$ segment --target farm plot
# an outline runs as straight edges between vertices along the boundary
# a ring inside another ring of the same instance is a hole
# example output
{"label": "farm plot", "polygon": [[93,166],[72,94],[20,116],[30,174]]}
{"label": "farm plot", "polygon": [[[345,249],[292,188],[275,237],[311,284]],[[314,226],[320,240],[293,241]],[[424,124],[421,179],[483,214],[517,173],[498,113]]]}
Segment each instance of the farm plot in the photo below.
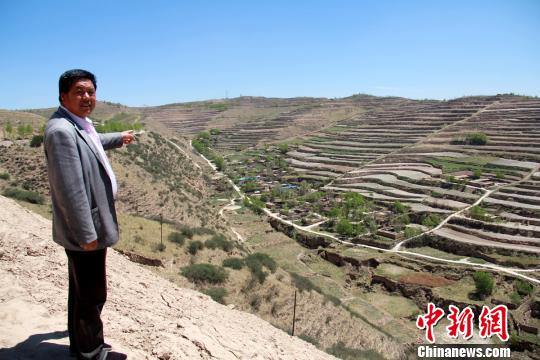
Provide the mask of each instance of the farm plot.
{"label": "farm plot", "polygon": [[168,128],[182,135],[192,135],[197,133],[206,129],[208,124],[221,110],[218,108],[213,107],[177,105],[165,105],[167,106],[154,107],[145,109],[143,113],[148,121],[154,121],[163,124]]}
{"label": "farm plot", "polygon": [[[508,160],[516,160],[522,162],[540,162],[540,100],[517,97],[497,97],[498,100],[471,118],[448,127],[422,142],[421,146],[415,146],[414,152],[441,150],[457,152],[477,156],[481,154],[498,157]],[[467,138],[472,134],[479,134],[484,137]]]}
{"label": "farm plot", "polygon": [[[474,116],[449,126],[418,144],[407,149],[400,155],[419,161],[424,161],[442,169],[447,179],[464,186],[482,188],[486,190],[492,188],[496,189],[477,206],[473,207],[459,217],[455,217],[444,226],[434,232],[438,244],[443,248],[449,248],[444,242],[454,242],[465,243],[483,252],[497,251],[536,254],[540,253],[540,234],[537,229],[540,222],[540,183],[533,176],[527,181],[522,181],[526,176],[537,171],[540,165],[540,100],[520,97],[498,97],[496,101]],[[460,153],[458,157],[432,156],[440,152]],[[395,156],[385,160],[394,160],[401,157]]]}
{"label": "farm plot", "polygon": [[[302,161],[302,166],[294,166],[301,174],[309,175],[320,168],[322,163],[331,166],[338,165],[344,165],[350,168],[359,168],[367,163],[392,153],[396,153],[405,147],[410,146],[446,126],[455,122],[468,118],[492,102],[482,98],[470,103],[463,101],[438,102],[432,101],[413,101],[394,103],[389,103],[350,119],[339,122],[333,127],[322,130],[305,139],[301,146],[287,154],[289,162]],[[336,177],[354,169],[342,168],[338,171],[331,170],[336,174],[330,177]],[[316,166],[309,165],[316,162]]]}

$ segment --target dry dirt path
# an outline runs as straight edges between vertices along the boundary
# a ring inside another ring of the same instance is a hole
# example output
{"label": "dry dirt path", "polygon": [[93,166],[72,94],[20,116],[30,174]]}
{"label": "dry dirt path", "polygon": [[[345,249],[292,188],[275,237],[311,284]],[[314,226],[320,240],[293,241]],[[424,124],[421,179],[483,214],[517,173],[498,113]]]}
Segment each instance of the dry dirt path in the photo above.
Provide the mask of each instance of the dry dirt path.
{"label": "dry dirt path", "polygon": [[[102,315],[104,321],[106,338],[117,351],[126,353],[131,360],[158,359],[330,359],[334,357],[318,350],[313,346],[274,327],[254,315],[235,310],[215,302],[207,296],[192,290],[180,288],[113,250],[108,253],[108,280],[109,296]],[[66,324],[67,275],[66,255],[51,239],[51,222],[23,208],[12,200],[0,196],[0,318],[2,322],[0,329],[0,359],[68,360]]]}
{"label": "dry dirt path", "polygon": [[[177,149],[186,156],[186,158],[190,159],[190,156],[178,145],[172,141],[166,138],[165,139],[166,141]],[[192,161],[195,167],[201,170],[201,168],[199,164],[194,161]],[[189,143],[191,149],[192,146],[191,141],[191,139]]]}

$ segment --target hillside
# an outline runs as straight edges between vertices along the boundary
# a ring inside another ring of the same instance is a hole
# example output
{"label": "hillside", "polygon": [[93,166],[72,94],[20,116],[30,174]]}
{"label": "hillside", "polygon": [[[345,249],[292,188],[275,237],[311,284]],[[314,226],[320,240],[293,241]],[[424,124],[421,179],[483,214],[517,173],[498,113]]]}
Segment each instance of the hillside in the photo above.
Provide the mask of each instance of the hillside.
{"label": "hillside", "polygon": [[[265,359],[329,359],[334,358],[318,350],[313,346],[287,334],[254,316],[214,302],[207,296],[191,290],[179,288],[155,275],[146,269],[133,263],[112,249],[108,255],[108,269],[109,297],[104,311],[105,335],[116,350],[128,354],[130,359],[224,359],[252,358]],[[0,280],[2,284],[0,294],[0,317],[4,320],[0,331],[0,359],[35,359],[46,360],[68,359],[67,336],[65,329],[67,289],[66,258],[62,250],[50,240],[51,228],[50,221],[30,212],[5,197],[0,197]]]}
{"label": "hillside", "polygon": [[[111,159],[121,184],[119,204],[122,241],[117,248],[135,259],[139,256],[159,264],[151,270],[181,286],[207,292],[220,301],[256,315],[283,329],[290,329],[292,293],[297,289],[299,313],[297,335],[334,354],[360,356],[402,358],[422,337],[414,322],[430,301],[442,306],[470,306],[477,311],[485,304],[505,304],[511,309],[513,349],[538,351],[540,343],[536,337],[540,324],[537,314],[540,258],[540,146],[538,132],[540,121],[540,101],[536,98],[508,95],[466,97],[445,101],[403,99],[357,95],[341,99],[303,98],[281,99],[247,97],[131,109],[117,104],[100,103],[95,119],[142,123],[149,132],[141,137],[137,145],[112,152]],[[27,140],[16,140],[13,135],[0,144],[0,175],[0,188],[23,187],[47,196],[46,174],[43,169],[42,148],[30,148]],[[229,279],[218,287],[193,283],[178,273],[187,264],[209,264],[224,268],[227,261],[236,262],[240,268],[228,269]],[[10,118],[14,124],[43,120],[51,108],[26,112],[0,112],[0,122]],[[492,294],[479,300],[473,278],[477,271],[488,271],[496,286]],[[212,170],[190,146],[190,141],[208,156],[221,162],[222,174]],[[262,265],[264,276],[254,267],[245,266],[255,257],[276,261],[276,271]],[[227,182],[229,178],[247,197],[243,201]],[[163,213],[163,243],[159,239],[159,218]],[[46,215],[46,205],[35,207]],[[167,238],[177,231],[179,238]]]}

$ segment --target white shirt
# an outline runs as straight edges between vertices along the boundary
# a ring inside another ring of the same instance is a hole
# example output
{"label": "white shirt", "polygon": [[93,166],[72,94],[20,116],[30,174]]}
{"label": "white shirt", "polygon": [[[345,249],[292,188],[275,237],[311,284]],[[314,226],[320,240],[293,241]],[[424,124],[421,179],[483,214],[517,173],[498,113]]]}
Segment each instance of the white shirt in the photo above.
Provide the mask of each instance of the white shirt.
{"label": "white shirt", "polygon": [[70,114],[75,121],[89,136],[98,152],[100,158],[110,179],[112,187],[113,195],[115,200],[117,196],[117,187],[118,189],[116,178],[99,137],[99,136],[94,127],[91,119],[87,117],[84,119],[76,115],[71,112],[66,108],[60,104],[60,107]]}

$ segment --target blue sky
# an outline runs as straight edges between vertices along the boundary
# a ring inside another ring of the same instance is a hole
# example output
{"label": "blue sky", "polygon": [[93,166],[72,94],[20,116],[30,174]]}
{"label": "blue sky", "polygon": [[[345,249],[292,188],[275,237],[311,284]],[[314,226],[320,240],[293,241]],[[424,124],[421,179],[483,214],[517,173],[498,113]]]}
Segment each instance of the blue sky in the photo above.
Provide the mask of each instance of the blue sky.
{"label": "blue sky", "polygon": [[57,102],[57,80],[62,71],[72,68],[85,68],[98,76],[98,99],[134,106],[233,97],[243,95],[277,97],[311,96],[324,97],[340,97],[361,93],[419,98],[448,99],[466,95],[493,94],[507,92],[540,96],[540,0],[476,1],[443,0],[423,1],[344,1],[340,0],[314,1],[275,0],[269,1],[100,1],[31,1],[0,0],[0,108],[14,109],[55,106]]}

